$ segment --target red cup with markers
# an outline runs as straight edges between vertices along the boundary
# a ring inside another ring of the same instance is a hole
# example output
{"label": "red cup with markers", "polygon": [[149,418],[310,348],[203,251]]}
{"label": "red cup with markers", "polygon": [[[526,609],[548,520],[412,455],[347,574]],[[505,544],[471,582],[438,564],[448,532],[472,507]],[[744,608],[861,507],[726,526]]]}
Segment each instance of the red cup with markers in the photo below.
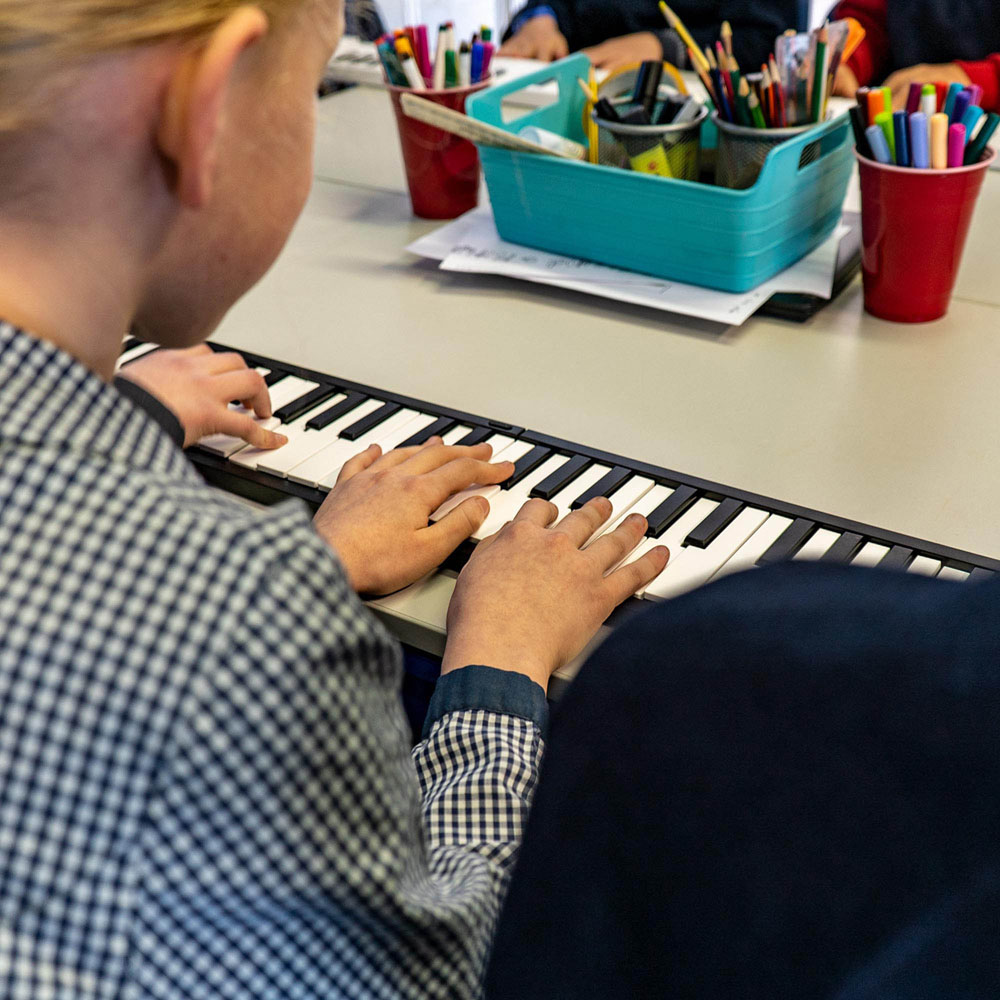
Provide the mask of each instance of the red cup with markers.
{"label": "red cup with markers", "polygon": [[408,116],[403,111],[400,101],[402,94],[410,93],[464,114],[466,97],[492,84],[490,78],[475,84],[438,90],[414,90],[397,86],[387,86],[396,118],[409,191],[414,214],[427,219],[453,219],[477,206],[480,187],[480,165],[476,147],[470,141]]}
{"label": "red cup with markers", "polygon": [[866,311],[880,318],[897,322],[926,322],[941,318],[947,312],[976,203],[987,170],[997,154],[988,148],[976,163],[945,169],[916,169],[881,163],[857,153],[861,184],[864,304]]}

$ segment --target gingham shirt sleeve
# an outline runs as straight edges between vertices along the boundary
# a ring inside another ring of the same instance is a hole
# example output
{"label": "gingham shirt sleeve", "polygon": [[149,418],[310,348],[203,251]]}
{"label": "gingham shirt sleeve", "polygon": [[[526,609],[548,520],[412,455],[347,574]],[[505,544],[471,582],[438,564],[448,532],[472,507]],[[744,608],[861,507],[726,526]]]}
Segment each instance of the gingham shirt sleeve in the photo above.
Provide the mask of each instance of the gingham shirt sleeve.
{"label": "gingham shirt sleeve", "polygon": [[529,720],[482,710],[448,712],[411,757],[400,701],[399,649],[357,601],[326,547],[299,534],[295,554],[266,568],[239,620],[223,625],[234,636],[228,653],[192,682],[172,758],[161,774],[147,846],[151,872],[143,891],[135,979],[146,996],[300,1000],[337,997],[463,997],[477,995],[498,909],[541,757],[541,733]]}

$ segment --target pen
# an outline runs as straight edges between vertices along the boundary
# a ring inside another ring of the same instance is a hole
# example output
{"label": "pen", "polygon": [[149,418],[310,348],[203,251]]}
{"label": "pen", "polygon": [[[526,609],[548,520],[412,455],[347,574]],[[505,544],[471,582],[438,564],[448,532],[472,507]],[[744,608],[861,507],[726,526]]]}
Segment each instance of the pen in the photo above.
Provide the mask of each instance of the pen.
{"label": "pen", "polygon": [[481,75],[481,79],[485,79],[490,76],[490,72],[492,60],[496,47],[491,41],[483,40],[483,59]]}
{"label": "pen", "polygon": [[948,168],[963,167],[966,141],[966,127],[960,123],[951,125],[948,131]]}
{"label": "pen", "polygon": [[905,111],[899,111],[892,114],[894,138],[894,146],[893,150],[895,163],[902,167],[909,167],[911,163],[908,129],[907,115]]}
{"label": "pen", "polygon": [[908,114],[912,114],[918,111],[920,107],[920,101],[922,94],[922,87],[920,83],[911,83],[909,89],[906,110]]}
{"label": "pen", "polygon": [[1000,124],[1000,114],[990,113],[973,141],[968,144],[964,161],[966,165],[977,163],[990,140]]}
{"label": "pen", "polygon": [[418,25],[414,30],[415,50],[415,54],[421,74],[426,79],[430,78],[433,73],[433,67],[430,60],[429,53],[427,28],[426,25]]}
{"label": "pen", "polygon": [[850,107],[850,117],[856,145],[859,153],[863,156],[869,159],[874,159],[872,151],[865,132],[867,125],[862,109],[857,105]]}
{"label": "pen", "polygon": [[881,88],[881,92],[883,99],[883,105],[882,110],[890,114],[892,113],[892,95],[891,88],[884,86]]}
{"label": "pen", "polygon": [[931,166],[934,170],[946,169],[948,165],[948,119],[945,113],[937,113],[930,118],[930,132]]}
{"label": "pen", "polygon": [[932,84],[925,84],[922,89],[922,94],[920,104],[920,111],[927,117],[928,121],[938,111],[937,92],[936,87]]}
{"label": "pen", "polygon": [[409,85],[411,89],[422,91],[426,88],[415,59],[409,52],[405,52],[400,59],[400,63]]}
{"label": "pen", "polygon": [[890,164],[892,161],[889,148],[884,131],[877,125],[871,125],[866,129],[865,133],[876,161],[882,164]]}
{"label": "pen", "polygon": [[928,122],[926,115],[921,112],[916,112],[909,117],[910,148],[912,167],[920,169],[926,169],[930,168]]}
{"label": "pen", "polygon": [[865,127],[872,122],[868,118],[869,105],[868,98],[871,89],[867,87],[860,87],[855,94],[855,98],[863,119]]}
{"label": "pen", "polygon": [[867,112],[867,117],[869,124],[874,124],[876,120],[877,115],[884,112],[882,92],[879,90],[871,90],[867,96],[867,101],[868,105]]}
{"label": "pen", "polygon": [[458,57],[458,82],[460,87],[467,87],[472,83],[471,72],[471,52],[469,44],[463,41],[460,46]]}
{"label": "pen", "polygon": [[953,105],[952,114],[949,118],[950,124],[960,123],[971,104],[971,93],[967,90],[963,89],[957,94]]}
{"label": "pen", "polygon": [[975,134],[980,123],[985,116],[983,109],[975,105],[970,105],[966,110],[962,118],[960,123],[965,126],[967,137],[970,141]]}
{"label": "pen", "polygon": [[890,153],[891,162],[896,163],[895,138],[893,122],[891,113],[883,111],[876,116],[875,123],[883,130]]}
{"label": "pen", "polygon": [[955,105],[958,94],[962,92],[964,86],[960,83],[954,81],[948,88],[944,105],[943,112],[948,115],[949,121],[953,123],[956,119],[955,112]]}
{"label": "pen", "polygon": [[470,79],[472,83],[479,83],[483,76],[483,58],[484,54],[483,43],[479,42],[475,42],[471,47],[470,60]]}

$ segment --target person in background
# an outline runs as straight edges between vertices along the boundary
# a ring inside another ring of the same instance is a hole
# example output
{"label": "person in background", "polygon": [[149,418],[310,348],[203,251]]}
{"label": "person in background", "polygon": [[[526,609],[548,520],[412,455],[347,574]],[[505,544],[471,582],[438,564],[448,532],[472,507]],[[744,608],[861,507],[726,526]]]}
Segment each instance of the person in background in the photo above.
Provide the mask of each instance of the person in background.
{"label": "person in background", "polygon": [[[664,59],[681,68],[687,64],[687,55],[681,39],[667,26],[656,0],[530,0],[508,27],[499,55],[553,61],[576,51],[584,51],[597,67],[611,70],[640,61]],[[733,28],[734,57],[747,72],[758,68],[773,50],[776,37],[789,28],[797,26],[798,4],[792,0],[770,0],[766,3],[736,2],[680,0],[670,5],[702,48],[716,43],[723,20],[728,20]]]}
{"label": "person in background", "polygon": [[834,93],[852,98],[860,85],[887,85],[892,89],[894,108],[904,107],[911,83],[957,82],[982,87],[982,108],[989,111],[1000,111],[1000,3],[994,0],[877,0],[844,0],[831,11],[831,19],[853,17],[865,28],[865,40],[836,75]]}

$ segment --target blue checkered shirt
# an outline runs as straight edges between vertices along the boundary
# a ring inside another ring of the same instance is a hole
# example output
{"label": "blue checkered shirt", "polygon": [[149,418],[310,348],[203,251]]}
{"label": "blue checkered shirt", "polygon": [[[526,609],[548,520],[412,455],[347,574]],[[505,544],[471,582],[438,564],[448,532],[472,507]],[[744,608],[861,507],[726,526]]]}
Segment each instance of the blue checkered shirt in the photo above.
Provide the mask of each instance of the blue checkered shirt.
{"label": "blue checkered shirt", "polygon": [[497,912],[535,783],[543,739],[531,712],[497,711],[476,695],[475,666],[462,670],[433,713],[428,735],[411,753],[400,698],[399,648],[352,593],[337,562],[297,502],[258,512],[206,486],[155,420],[54,346],[0,324],[0,996],[7,1000],[126,998],[297,1000],[342,997],[462,997],[477,993]]}

